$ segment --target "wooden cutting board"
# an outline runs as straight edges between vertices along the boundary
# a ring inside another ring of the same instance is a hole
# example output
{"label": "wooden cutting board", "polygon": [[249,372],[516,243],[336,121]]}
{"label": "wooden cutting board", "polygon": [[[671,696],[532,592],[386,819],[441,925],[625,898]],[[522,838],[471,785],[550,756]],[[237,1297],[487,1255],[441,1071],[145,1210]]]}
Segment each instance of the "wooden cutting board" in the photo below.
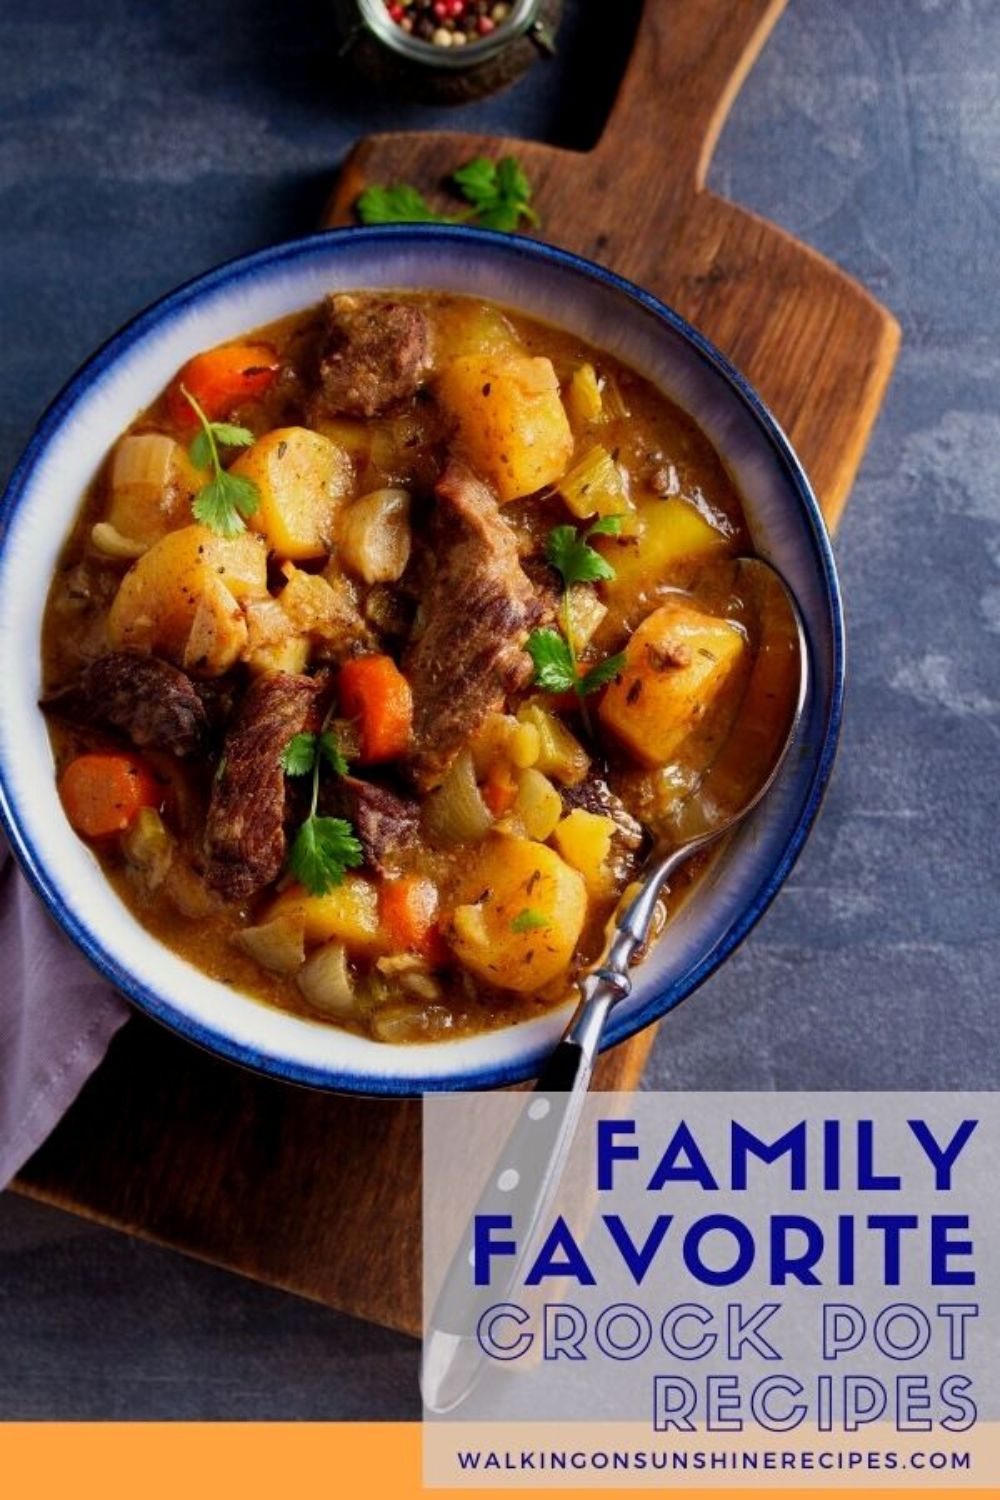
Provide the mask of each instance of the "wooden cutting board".
{"label": "wooden cutting board", "polygon": [[[350,154],[329,207],[328,223],[344,224],[365,181],[412,181],[432,194],[454,167],[475,155],[518,154],[533,183],[546,237],[607,264],[658,294],[709,336],[756,385],[790,435],[818,491],[829,523],[839,518],[892,368],[900,337],[896,321],[860,286],[785,232],[704,189],[705,173],[726,112],[786,0],[647,0],[633,55],[603,138],[586,156],[533,143],[438,133],[382,135],[362,141]],[[416,1332],[420,1322],[420,1104],[326,1096],[263,1079],[212,1059],[139,1017],[131,1021],[58,1129],[23,1171],[16,1186],[30,1195],[395,1328]],[[655,1032],[652,1027],[601,1059],[597,1087],[628,1090],[638,1083]]]}

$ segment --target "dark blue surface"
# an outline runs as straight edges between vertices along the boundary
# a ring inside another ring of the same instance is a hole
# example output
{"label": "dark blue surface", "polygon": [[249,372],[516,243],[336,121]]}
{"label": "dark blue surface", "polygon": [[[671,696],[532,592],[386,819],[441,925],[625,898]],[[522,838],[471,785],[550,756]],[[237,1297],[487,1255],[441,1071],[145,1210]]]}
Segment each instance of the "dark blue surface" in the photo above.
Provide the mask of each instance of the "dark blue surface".
{"label": "dark blue surface", "polygon": [[[901,316],[905,342],[897,374],[838,539],[852,647],[845,740],[822,819],[782,896],[746,945],[662,1030],[646,1083],[674,1088],[984,1088],[1000,1086],[996,1020],[1000,951],[1000,852],[996,794],[1000,729],[1000,356],[996,239],[1000,208],[1000,122],[994,102],[1000,11],[992,0],[793,0],[734,108],[710,177],[712,186],[791,229],[865,281]],[[0,16],[6,68],[0,91],[0,255],[5,357],[0,368],[0,467],[11,464],[42,407],[76,363],[138,306],[210,263],[313,226],[329,184],[331,166],[359,129],[448,120],[581,143],[594,131],[597,106],[584,87],[567,91],[565,63],[460,116],[376,108],[366,86],[342,86],[306,29],[326,8],[296,0],[277,6],[184,0],[145,7],[80,0],[38,0]],[[416,1414],[415,1346],[385,1333],[10,1197],[0,1201],[0,1417],[378,1417]]]}

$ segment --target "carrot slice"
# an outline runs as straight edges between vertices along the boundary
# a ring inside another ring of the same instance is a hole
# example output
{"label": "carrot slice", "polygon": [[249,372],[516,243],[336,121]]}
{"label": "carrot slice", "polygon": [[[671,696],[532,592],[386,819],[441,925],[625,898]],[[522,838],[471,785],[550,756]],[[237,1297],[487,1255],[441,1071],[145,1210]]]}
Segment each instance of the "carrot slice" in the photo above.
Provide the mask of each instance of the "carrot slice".
{"label": "carrot slice", "polygon": [[339,679],[339,700],[341,712],[358,723],[361,747],[360,761],[369,764],[391,760],[406,754],[411,736],[413,711],[411,690],[407,681],[391,658],[385,655],[369,655],[348,660],[341,668]]}
{"label": "carrot slice", "polygon": [[74,829],[84,837],[95,839],[107,837],[127,829],[141,808],[160,806],[164,797],[164,789],[147,765],[134,757],[117,753],[84,753],[74,759],[63,772],[59,782],[59,790],[67,816]]}
{"label": "carrot slice", "polygon": [[381,922],[395,952],[420,952],[434,960],[441,959],[443,946],[437,923],[438,891],[432,880],[418,876],[405,876],[385,881],[380,888],[380,912]]}
{"label": "carrot slice", "polygon": [[495,818],[503,817],[512,807],[517,797],[518,788],[517,783],[510,769],[504,765],[492,767],[481,789],[481,794],[488,808]]}
{"label": "carrot slice", "polygon": [[180,431],[192,431],[198,424],[197,416],[185,396],[182,387],[194,397],[210,421],[221,419],[242,403],[264,393],[272,383],[279,369],[279,360],[268,346],[238,343],[219,347],[196,355],[185,364],[169,388],[167,395],[168,412],[173,423]]}

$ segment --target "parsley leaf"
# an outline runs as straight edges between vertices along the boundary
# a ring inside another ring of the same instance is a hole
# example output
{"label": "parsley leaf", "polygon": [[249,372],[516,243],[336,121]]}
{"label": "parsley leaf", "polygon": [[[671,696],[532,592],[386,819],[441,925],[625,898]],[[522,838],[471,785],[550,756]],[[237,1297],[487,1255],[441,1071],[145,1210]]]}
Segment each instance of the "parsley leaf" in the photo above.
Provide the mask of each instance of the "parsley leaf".
{"label": "parsley leaf", "polygon": [[361,865],[364,859],[363,849],[349,821],[341,818],[319,816],[313,813],[301,825],[292,844],[289,862],[293,874],[312,895],[324,895],[342,882],[346,870]]}
{"label": "parsley leaf", "polygon": [[220,422],[209,422],[199,430],[189,446],[189,457],[196,468],[203,469],[210,467],[213,460],[213,442],[231,447],[249,447],[255,442],[255,436],[250,429],[232,424]]}
{"label": "parsley leaf", "polygon": [[424,222],[452,224],[471,221],[483,227],[508,231],[515,231],[523,220],[536,227],[541,221],[531,204],[532,187],[516,156],[506,156],[497,163],[481,156],[458,168],[450,180],[460,195],[472,207],[453,215],[437,213],[419,189],[411,184],[399,183],[389,185],[369,184],[354,202],[359,221],[369,225]]}
{"label": "parsley leaf", "polygon": [[453,180],[462,194],[475,210],[478,223],[483,227],[506,231],[515,231],[523,218],[532,225],[539,225],[538,215],[530,204],[532,193],[531,185],[518,160],[512,156],[506,156],[496,163],[481,157],[472,160],[453,174]]}
{"label": "parsley leaf", "polygon": [[582,537],[572,525],[561,525],[554,528],[549,534],[546,545],[546,559],[559,572],[567,589],[576,584],[612,579],[616,576],[613,566]]}
{"label": "parsley leaf", "polygon": [[181,391],[198,418],[200,429],[189,446],[189,456],[196,469],[212,469],[212,476],[195,496],[192,505],[192,512],[196,520],[224,538],[232,538],[245,530],[245,518],[256,512],[260,502],[258,487],[251,480],[223,469],[218,455],[218,443],[239,447],[250,446],[255,440],[249,429],[231,424],[210,422],[201,406],[182,384]]}
{"label": "parsley leaf", "polygon": [[318,746],[319,755],[336,774],[343,776],[347,775],[349,770],[348,763],[334,733],[330,731],[325,731],[319,735]]}
{"label": "parsley leaf", "polygon": [[578,691],[582,694],[589,694],[604,686],[618,676],[624,668],[625,662],[625,653],[621,652],[607,658],[586,672],[578,684]]}
{"label": "parsley leaf", "polygon": [[511,930],[516,933],[522,933],[541,929],[550,925],[548,918],[542,913],[532,908],[524,908],[510,923]]}
{"label": "parsley leaf", "polygon": [[396,223],[428,222],[449,223],[456,222],[452,217],[439,214],[433,209],[419,190],[411,185],[401,183],[386,187],[373,184],[364,189],[356,201],[356,210],[361,223],[370,225]]}
{"label": "parsley leaf", "polygon": [[254,514],[259,504],[259,493],[255,484],[242,476],[231,474],[221,470],[197,493],[192,504],[192,512],[196,520],[224,538],[233,538],[245,530],[244,517]]}
{"label": "parsley leaf", "polygon": [[203,428],[198,432],[189,445],[188,454],[193,466],[199,471],[208,468],[212,462],[212,444],[209,432]]}
{"label": "parsley leaf", "polygon": [[317,757],[339,775],[348,775],[349,766],[335,734],[328,729],[320,733],[302,732],[293,735],[279,756],[279,764],[286,775],[295,776],[305,775],[317,768]]}
{"label": "parsley leaf", "polygon": [[315,763],[315,746],[316,736],[308,732],[295,733],[279,756],[279,763],[285,774],[293,777],[307,774],[312,771]]}
{"label": "parsley leaf", "polygon": [[558,693],[569,691],[577,686],[577,679],[568,643],[561,634],[551,628],[535,629],[527,639],[526,648],[533,661],[535,669],[534,683],[544,691]]}
{"label": "parsley leaf", "polygon": [[452,180],[459,189],[463,197],[476,208],[491,201],[496,196],[496,183],[497,165],[487,158],[478,157],[471,160],[456,170],[452,175]]}
{"label": "parsley leaf", "polygon": [[588,528],[587,537],[597,535],[620,535],[625,517],[620,514],[610,514],[599,518]]}
{"label": "parsley leaf", "polygon": [[[561,613],[562,634],[550,628],[532,631],[525,645],[535,667],[534,683],[545,691],[560,693],[573,690],[582,698],[598,690],[620,674],[624,664],[624,654],[620,653],[580,673],[573,635],[569,593],[574,585],[610,579],[616,576],[613,566],[587,542],[592,535],[615,535],[621,530],[622,517],[614,515],[600,518],[582,536],[574,525],[564,524],[551,529],[546,544],[546,560],[561,576],[564,586]],[[582,707],[583,716],[589,727],[586,706]]]}
{"label": "parsley leaf", "polygon": [[243,426],[224,422],[211,422],[210,426],[211,432],[216,442],[228,447],[249,447],[256,441],[254,433],[249,429]]}
{"label": "parsley leaf", "polygon": [[348,763],[333,732],[325,728],[318,733],[301,732],[292,736],[279,756],[279,764],[287,776],[312,775],[310,813],[297,830],[289,856],[290,870],[312,895],[324,895],[342,881],[346,869],[363,864],[364,850],[350,822],[344,819],[317,815],[320,770],[325,763],[339,775],[348,774]]}

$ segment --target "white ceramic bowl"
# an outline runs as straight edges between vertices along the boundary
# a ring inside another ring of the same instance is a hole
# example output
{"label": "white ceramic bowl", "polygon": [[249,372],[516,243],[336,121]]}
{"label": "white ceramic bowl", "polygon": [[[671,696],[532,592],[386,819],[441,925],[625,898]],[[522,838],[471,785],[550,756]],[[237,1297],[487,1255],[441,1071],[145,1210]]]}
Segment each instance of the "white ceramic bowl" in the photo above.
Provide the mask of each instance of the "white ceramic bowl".
{"label": "white ceramic bowl", "polygon": [[117,436],[191,354],[315,303],[331,289],[437,289],[481,295],[566,328],[633,365],[693,416],[719,451],[740,489],[757,551],[779,568],[798,596],[811,645],[812,682],[799,742],[772,793],[720,858],[638,972],[632,995],[613,1015],[605,1044],[624,1039],[683,999],[735,948],[767,906],[792,866],[817,810],[836,746],[842,699],[843,635],[840,598],[831,551],[816,500],[785,438],[760,400],[720,354],[679,317],[647,294],[601,268],[533,240],[463,228],[403,226],[327,232],[242,258],[189,283],[138,316],[97,352],[63,390],[39,423],[0,503],[0,634],[7,671],[0,707],[0,815],[22,868],[59,923],[95,966],[142,1009],[218,1054],[283,1078],[325,1088],[387,1094],[493,1086],[531,1077],[566,1023],[566,1008],[492,1034],[430,1045],[391,1046],[271,1008],[208,977],[152,938],[116,897],[87,846],[71,831],[57,796],[45,723],[36,705],[40,689],[39,635],[46,592],[58,553],[89,481]]}

